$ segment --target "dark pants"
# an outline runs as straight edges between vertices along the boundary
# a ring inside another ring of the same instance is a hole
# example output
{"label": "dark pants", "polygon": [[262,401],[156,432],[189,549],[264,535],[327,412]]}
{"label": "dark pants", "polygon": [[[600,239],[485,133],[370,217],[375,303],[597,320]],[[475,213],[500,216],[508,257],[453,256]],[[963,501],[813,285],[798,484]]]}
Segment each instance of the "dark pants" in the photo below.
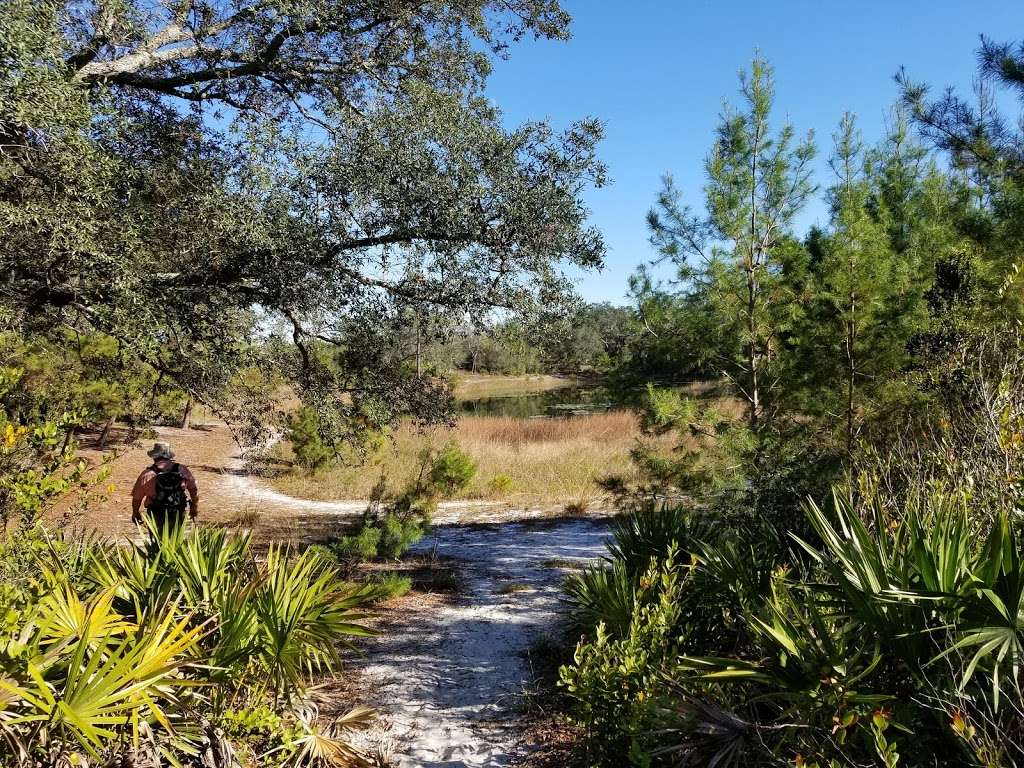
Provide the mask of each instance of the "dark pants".
{"label": "dark pants", "polygon": [[146,513],[149,518],[152,522],[158,539],[163,538],[165,534],[173,533],[173,529],[181,528],[185,522],[185,510],[168,510],[147,508]]}

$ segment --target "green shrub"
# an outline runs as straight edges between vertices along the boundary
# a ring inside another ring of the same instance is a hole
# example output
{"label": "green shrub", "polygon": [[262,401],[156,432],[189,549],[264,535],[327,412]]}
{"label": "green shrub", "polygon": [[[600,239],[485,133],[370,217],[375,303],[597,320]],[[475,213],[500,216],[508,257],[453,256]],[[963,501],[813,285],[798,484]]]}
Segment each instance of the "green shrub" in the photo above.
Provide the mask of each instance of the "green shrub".
{"label": "green shrub", "polygon": [[300,732],[289,724],[286,719],[265,704],[253,707],[226,710],[217,722],[217,726],[233,746],[241,759],[241,764],[255,766],[259,768],[276,768],[290,764],[297,748],[296,740]]}
{"label": "green shrub", "polygon": [[99,542],[92,539],[75,540],[50,533],[39,524],[30,528],[20,527],[15,534],[7,533],[0,534],[0,637],[12,633],[24,622],[24,613],[54,589],[55,581],[49,572],[57,572],[61,581],[65,579],[71,583],[80,584],[86,580],[89,564],[100,546]]}
{"label": "green shrub", "polygon": [[326,546],[335,559],[351,567],[359,563],[377,558],[398,559],[414,544],[420,540],[424,534],[425,524],[421,516],[413,514],[401,516],[390,511],[382,516],[367,515],[356,533],[343,536]]}
{"label": "green shrub", "polygon": [[424,533],[422,521],[416,515],[402,518],[394,514],[388,514],[380,522],[380,536],[377,551],[377,556],[393,559],[401,557],[410,547],[421,539]]}
{"label": "green shrub", "polygon": [[610,632],[604,623],[598,623],[593,640],[579,643],[572,664],[560,668],[560,684],[575,702],[574,718],[586,730],[588,754],[595,764],[613,766],[631,765],[646,766],[651,765],[650,752],[657,742],[657,733],[666,723],[669,698],[661,682],[676,655],[675,630],[680,618],[678,596],[682,587],[682,577],[674,562],[674,553],[670,553],[665,562],[652,564],[642,580],[641,593],[625,630],[617,635]]}
{"label": "green shrub", "polygon": [[489,484],[492,491],[499,494],[504,494],[509,492],[513,488],[514,482],[510,476],[505,474],[496,474],[491,480]]}
{"label": "green shrub", "polygon": [[403,596],[412,589],[412,580],[410,576],[392,572],[380,575],[374,576],[367,581],[374,590],[373,597],[374,602],[383,601]]}
{"label": "green shrub", "polygon": [[325,562],[336,563],[340,560],[339,553],[335,546],[323,544],[312,544],[305,551],[323,559]]}
{"label": "green shrub", "polygon": [[364,515],[358,531],[353,534],[343,536],[328,545],[337,560],[345,564],[350,571],[359,563],[377,558],[398,559],[422,538],[429,523],[429,517],[436,504],[435,475],[448,479],[450,485],[461,471],[465,477],[464,453],[447,450],[432,461],[429,453],[424,453],[419,476],[391,504],[384,501],[384,486],[379,483],[372,495],[372,500]]}
{"label": "green shrub", "polygon": [[429,474],[430,482],[446,495],[451,495],[467,487],[475,475],[476,467],[472,459],[453,442],[449,442],[445,447],[432,461]]}
{"label": "green shrub", "polygon": [[314,470],[323,466],[333,458],[334,454],[333,448],[325,443],[321,434],[319,418],[314,408],[304,406],[297,413],[289,415],[287,425],[287,438],[291,444],[296,464],[309,470]]}
{"label": "green shrub", "polygon": [[[1024,702],[1015,668],[1024,662],[1024,546],[1005,509],[976,509],[970,492],[931,478],[884,499],[865,476],[859,496],[837,491],[829,513],[810,503],[805,512],[817,545],[798,540],[801,549],[784,557],[772,526],[710,527],[694,517],[644,510],[616,521],[609,566],[589,569],[566,580],[573,618],[589,635],[561,676],[576,701],[575,716],[588,730],[598,764],[645,764],[659,754],[687,754],[695,764],[769,764],[780,755],[800,755],[805,765],[1016,765],[1024,760],[1019,713]],[[654,564],[661,562],[660,579],[674,573],[671,608],[664,606],[664,593],[652,591]],[[676,556],[676,540],[688,542]]]}
{"label": "green shrub", "polygon": [[356,534],[342,536],[329,546],[338,560],[345,562],[359,562],[372,559],[377,557],[378,549],[382,536],[382,530],[377,526],[364,523]]}

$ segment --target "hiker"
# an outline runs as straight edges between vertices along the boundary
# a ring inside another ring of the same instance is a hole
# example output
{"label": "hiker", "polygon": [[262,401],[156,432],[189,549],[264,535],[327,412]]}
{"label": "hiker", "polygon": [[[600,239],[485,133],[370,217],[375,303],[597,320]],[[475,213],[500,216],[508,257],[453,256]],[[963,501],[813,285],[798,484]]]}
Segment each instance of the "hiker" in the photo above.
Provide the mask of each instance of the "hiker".
{"label": "hiker", "polygon": [[186,505],[190,506],[190,519],[195,519],[198,513],[198,490],[194,477],[187,467],[174,461],[175,454],[168,442],[156,442],[148,454],[154,462],[140,474],[132,490],[132,522],[139,524],[143,521],[141,509],[144,504],[147,513],[158,527],[183,524]]}

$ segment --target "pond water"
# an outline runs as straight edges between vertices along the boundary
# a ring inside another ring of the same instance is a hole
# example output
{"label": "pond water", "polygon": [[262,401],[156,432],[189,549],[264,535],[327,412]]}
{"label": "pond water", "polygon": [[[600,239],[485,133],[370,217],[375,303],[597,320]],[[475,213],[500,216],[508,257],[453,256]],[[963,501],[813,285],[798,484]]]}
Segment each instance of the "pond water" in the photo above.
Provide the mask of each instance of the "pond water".
{"label": "pond water", "polygon": [[498,416],[508,416],[520,418],[584,415],[603,412],[624,407],[624,403],[607,388],[596,386],[579,387],[573,386],[538,392],[462,401],[457,405],[462,414]]}

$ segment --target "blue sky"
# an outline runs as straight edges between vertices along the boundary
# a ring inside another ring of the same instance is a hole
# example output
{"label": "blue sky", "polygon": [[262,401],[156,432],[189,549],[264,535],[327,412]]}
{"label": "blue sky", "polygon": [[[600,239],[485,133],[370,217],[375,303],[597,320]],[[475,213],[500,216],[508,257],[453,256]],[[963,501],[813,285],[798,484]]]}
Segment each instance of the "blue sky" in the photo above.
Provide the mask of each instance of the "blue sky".
{"label": "blue sky", "polygon": [[[574,19],[572,40],[563,43],[525,41],[513,48],[509,61],[497,61],[488,94],[503,108],[508,124],[548,117],[557,128],[588,114],[605,121],[607,136],[599,153],[609,167],[612,185],[587,193],[593,223],[604,232],[610,251],[604,272],[579,276],[579,290],[586,299],[624,302],[628,274],[652,256],[644,221],[665,172],[672,172],[687,196],[699,203],[703,181],[702,167],[724,99],[737,100],[737,74],[758,50],[775,67],[778,120],[789,118],[799,132],[814,129],[819,148],[818,183],[830,183],[826,162],[834,129],[844,111],[856,112],[865,140],[872,143],[883,135],[886,113],[898,94],[892,77],[902,65],[914,79],[968,91],[974,74],[974,53],[980,33],[1006,42],[1024,37],[1024,2],[921,0],[776,0],[717,2],[694,0],[562,0]],[[801,231],[825,217],[824,206],[817,202],[800,218]]]}

